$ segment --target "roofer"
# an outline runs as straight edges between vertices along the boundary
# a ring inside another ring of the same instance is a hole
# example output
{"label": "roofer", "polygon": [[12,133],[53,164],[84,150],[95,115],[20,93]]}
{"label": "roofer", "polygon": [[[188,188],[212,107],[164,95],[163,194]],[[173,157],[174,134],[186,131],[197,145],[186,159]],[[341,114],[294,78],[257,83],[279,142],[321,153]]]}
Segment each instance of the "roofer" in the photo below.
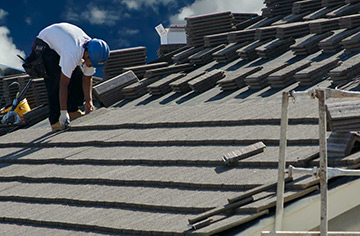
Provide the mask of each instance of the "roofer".
{"label": "roofer", "polygon": [[35,67],[40,65],[40,68],[34,68],[38,73],[39,77],[44,77],[48,97],[49,109],[49,120],[53,131],[61,130],[67,127],[71,120],[83,115],[83,111],[79,109],[79,106],[84,105],[85,114],[91,112],[94,108],[92,100],[92,76],[96,71],[96,69],[101,69],[104,65],[110,53],[110,49],[106,42],[100,39],[91,38],[80,28],[74,25],[67,23],[59,23],[48,26],[42,30],[34,41],[31,54],[25,61],[34,61],[34,59],[40,59],[40,63],[36,63]]}

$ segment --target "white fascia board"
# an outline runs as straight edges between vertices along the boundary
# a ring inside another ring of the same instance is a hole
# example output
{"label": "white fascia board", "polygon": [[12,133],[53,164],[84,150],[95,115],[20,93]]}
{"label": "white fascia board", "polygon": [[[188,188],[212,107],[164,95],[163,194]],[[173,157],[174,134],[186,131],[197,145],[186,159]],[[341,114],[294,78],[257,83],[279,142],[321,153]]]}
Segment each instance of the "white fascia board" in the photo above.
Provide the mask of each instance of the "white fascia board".
{"label": "white fascia board", "polygon": [[[283,231],[309,231],[320,225],[320,194],[315,195],[317,196],[306,197],[291,204],[284,209]],[[360,179],[359,179],[329,190],[328,193],[328,219],[330,220],[346,212],[359,205],[360,205]],[[262,231],[270,231],[274,230],[275,220],[275,215],[261,220],[253,226],[237,234],[240,236],[260,236]]]}

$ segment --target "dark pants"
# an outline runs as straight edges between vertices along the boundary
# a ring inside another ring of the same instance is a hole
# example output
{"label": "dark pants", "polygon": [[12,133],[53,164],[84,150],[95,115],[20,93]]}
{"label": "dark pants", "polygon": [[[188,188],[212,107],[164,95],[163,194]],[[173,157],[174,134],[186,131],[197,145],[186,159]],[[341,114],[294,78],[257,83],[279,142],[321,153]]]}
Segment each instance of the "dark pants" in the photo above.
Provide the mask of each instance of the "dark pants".
{"label": "dark pants", "polygon": [[[43,51],[42,55],[44,64],[44,65],[48,75],[48,78],[45,78],[45,83],[47,91],[49,107],[49,120],[51,125],[56,123],[59,119],[60,113],[60,103],[59,94],[60,82],[61,68],[59,65],[60,56],[53,50],[48,48]],[[79,106],[83,105],[84,100],[84,96],[82,86],[82,81],[83,73],[80,67],[78,65],[71,75],[70,82],[68,86],[68,91],[67,108],[68,112],[73,112],[78,110]]]}

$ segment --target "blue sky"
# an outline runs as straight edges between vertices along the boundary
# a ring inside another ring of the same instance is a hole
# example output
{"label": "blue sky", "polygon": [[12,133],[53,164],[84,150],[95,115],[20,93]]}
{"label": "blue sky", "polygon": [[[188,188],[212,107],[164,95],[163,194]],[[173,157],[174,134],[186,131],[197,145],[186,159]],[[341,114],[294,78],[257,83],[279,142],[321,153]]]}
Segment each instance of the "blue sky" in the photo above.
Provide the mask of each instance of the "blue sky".
{"label": "blue sky", "polygon": [[3,64],[15,67],[19,67],[20,63],[16,56],[18,54],[24,56],[29,54],[32,42],[40,30],[51,24],[59,22],[69,22],[79,26],[91,37],[104,39],[109,45],[112,50],[117,49],[139,46],[145,46],[147,50],[148,62],[157,58],[156,51],[160,44],[160,39],[154,28],[160,23],[167,27],[173,23],[185,23],[184,17],[189,16],[221,11],[244,12],[255,12],[261,15],[261,8],[263,8],[263,0],[149,0],[66,0],[60,1],[38,0],[1,0],[0,7],[0,64]]}

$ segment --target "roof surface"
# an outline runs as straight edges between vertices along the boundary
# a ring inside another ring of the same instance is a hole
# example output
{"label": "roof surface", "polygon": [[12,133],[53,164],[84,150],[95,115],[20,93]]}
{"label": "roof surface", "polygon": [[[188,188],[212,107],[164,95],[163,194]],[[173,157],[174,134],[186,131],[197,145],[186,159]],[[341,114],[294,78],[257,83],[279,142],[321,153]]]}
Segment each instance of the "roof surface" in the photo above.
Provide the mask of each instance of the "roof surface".
{"label": "roof surface", "polygon": [[[50,133],[47,121],[29,128],[16,131],[0,137],[0,232],[4,235],[138,235],[142,234],[165,235],[199,234],[204,235],[218,234],[238,226],[242,227],[272,213],[275,206],[282,92],[320,87],[331,87],[333,80],[327,75],[330,70],[352,58],[355,64],[357,52],[346,52],[341,47],[331,53],[313,51],[308,55],[295,55],[289,44],[280,55],[266,54],[263,58],[255,59],[234,58],[229,62],[208,61],[200,66],[195,66],[193,72],[185,72],[184,77],[217,70],[224,72],[224,79],[247,72],[245,68],[261,66],[261,70],[245,76],[245,82],[237,78],[237,88],[229,90],[219,85],[196,88],[202,92],[193,91],[182,93],[171,91],[161,95],[145,94],[134,99],[122,99],[111,107],[98,109],[94,112],[74,121],[68,130],[56,133]],[[289,124],[288,131],[287,164],[303,167],[310,167],[318,164],[318,102],[309,98],[299,98],[289,104]],[[296,176],[287,180],[286,202],[297,199],[312,193],[318,193],[318,180],[311,177]],[[266,145],[265,151],[242,158],[232,165],[225,165],[222,157],[250,147],[259,141]],[[346,156],[336,156],[329,158],[329,165],[345,167],[357,165],[360,160],[360,155],[354,152]],[[276,81],[282,79],[283,73],[292,76],[280,85]],[[292,64],[299,61],[304,62],[290,68]],[[269,74],[273,82],[267,83]],[[313,76],[316,81],[307,80]],[[329,103],[338,101],[329,99]],[[303,66],[298,71],[296,66]]]}

